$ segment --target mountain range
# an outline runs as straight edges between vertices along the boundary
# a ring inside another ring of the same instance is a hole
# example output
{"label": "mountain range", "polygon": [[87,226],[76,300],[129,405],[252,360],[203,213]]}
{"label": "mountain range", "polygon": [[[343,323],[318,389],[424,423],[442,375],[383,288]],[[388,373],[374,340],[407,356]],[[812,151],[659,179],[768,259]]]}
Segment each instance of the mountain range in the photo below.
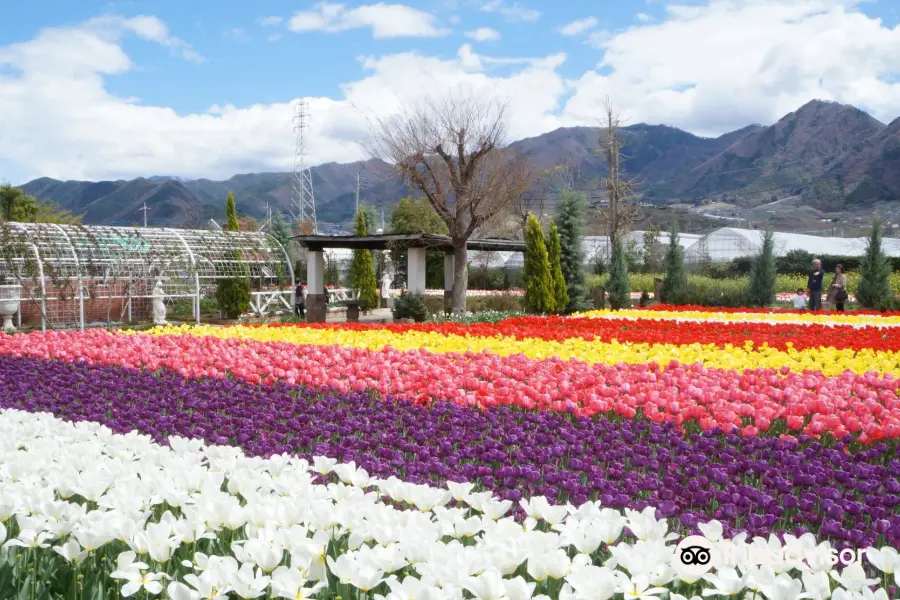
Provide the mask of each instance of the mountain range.
{"label": "mountain range", "polygon": [[[723,203],[746,210],[789,197],[808,209],[831,213],[870,211],[876,205],[900,202],[900,118],[887,125],[854,106],[814,100],[769,126],[751,125],[715,138],[703,138],[670,126],[638,124],[620,129],[624,170],[645,202],[662,205]],[[83,214],[85,224],[132,224],[144,219],[140,209],[146,202],[149,225],[200,226],[210,218],[224,218],[224,199],[229,191],[234,192],[239,213],[262,219],[268,206],[275,212],[289,213],[291,194],[291,173],[255,173],[237,175],[225,181],[158,176],[116,181],[61,181],[44,177],[21,185],[26,193],[51,200],[74,213]],[[327,163],[311,169],[319,223],[347,223],[355,210],[356,175],[360,175],[361,201],[388,214],[395,203],[409,192],[393,174],[389,165],[377,159],[347,164]],[[530,160],[535,169],[550,172],[564,166],[577,187],[591,191],[608,170],[598,149],[602,132],[597,128],[572,126],[511,143],[511,147]]]}

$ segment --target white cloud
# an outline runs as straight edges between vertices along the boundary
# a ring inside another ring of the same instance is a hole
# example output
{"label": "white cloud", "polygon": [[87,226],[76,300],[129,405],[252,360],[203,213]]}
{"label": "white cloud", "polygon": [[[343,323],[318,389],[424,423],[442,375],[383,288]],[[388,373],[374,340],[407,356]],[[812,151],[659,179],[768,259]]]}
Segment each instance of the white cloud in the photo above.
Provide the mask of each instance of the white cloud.
{"label": "white cloud", "polygon": [[509,20],[516,21],[535,21],[539,19],[541,15],[540,11],[522,6],[517,3],[508,4],[503,0],[491,0],[481,5],[480,10],[484,12],[495,13],[499,14]]}
{"label": "white cloud", "polygon": [[565,36],[575,36],[580,35],[592,29],[597,26],[598,21],[594,16],[573,21],[560,28],[559,32]]}
{"label": "white cloud", "polygon": [[[539,134],[563,125],[595,124],[603,98],[608,94],[628,122],[666,123],[703,135],[719,134],[755,122],[770,123],[815,97],[864,106],[884,122],[900,116],[900,28],[892,29],[856,10],[847,0],[714,0],[706,5],[670,6],[658,24],[642,24],[598,38],[600,66],[568,81],[559,71],[565,54],[530,59],[479,55],[467,44],[454,56],[444,59],[413,52],[361,58],[364,74],[343,85],[335,97],[310,98],[312,164],[330,161],[346,162],[366,157],[361,145],[370,132],[366,118],[386,117],[423,94],[460,87],[510,98],[509,131],[512,139]],[[15,183],[41,175],[62,178],[124,178],[162,173],[191,177],[227,178],[235,173],[291,169],[293,152],[292,99],[270,105],[221,106],[199,113],[180,114],[164,106],[145,105],[109,92],[104,79],[136,68],[120,46],[124,35],[137,35],[183,55],[188,46],[170,35],[163,23],[150,17],[133,20],[105,17],[75,27],[46,29],[29,41],[0,47],[0,163],[13,166],[5,173]]]}
{"label": "white cloud", "polygon": [[637,20],[643,23],[649,22],[652,18],[651,16],[646,13],[641,12],[637,12],[635,16]]}
{"label": "white cloud", "polygon": [[224,37],[240,41],[248,41],[250,38],[249,34],[242,28],[236,27],[237,28],[232,28],[224,32]]}
{"label": "white cloud", "polygon": [[280,25],[283,21],[283,17],[279,16],[271,16],[267,17],[259,18],[259,23],[264,26],[276,26]]}
{"label": "white cloud", "polygon": [[314,6],[313,10],[296,12],[288,21],[288,28],[295,32],[321,31],[337,32],[360,28],[372,28],[373,38],[418,37],[434,37],[447,35],[449,30],[437,27],[435,15],[401,4],[389,4],[382,2],[347,9],[343,4],[320,2]]}
{"label": "white cloud", "polygon": [[494,41],[499,40],[501,36],[499,32],[489,27],[482,27],[475,30],[471,31],[465,33],[465,36],[476,41]]}

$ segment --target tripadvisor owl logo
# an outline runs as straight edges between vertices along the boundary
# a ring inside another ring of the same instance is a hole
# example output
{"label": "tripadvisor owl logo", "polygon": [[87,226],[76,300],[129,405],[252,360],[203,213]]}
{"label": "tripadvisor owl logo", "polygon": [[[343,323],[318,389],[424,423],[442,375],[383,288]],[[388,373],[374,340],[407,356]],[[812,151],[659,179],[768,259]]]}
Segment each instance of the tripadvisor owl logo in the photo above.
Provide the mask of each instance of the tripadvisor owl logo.
{"label": "tripadvisor owl logo", "polygon": [[709,540],[701,536],[689,536],[681,540],[676,548],[673,559],[673,567],[683,578],[692,580],[697,579],[708,572],[713,568],[713,547]]}

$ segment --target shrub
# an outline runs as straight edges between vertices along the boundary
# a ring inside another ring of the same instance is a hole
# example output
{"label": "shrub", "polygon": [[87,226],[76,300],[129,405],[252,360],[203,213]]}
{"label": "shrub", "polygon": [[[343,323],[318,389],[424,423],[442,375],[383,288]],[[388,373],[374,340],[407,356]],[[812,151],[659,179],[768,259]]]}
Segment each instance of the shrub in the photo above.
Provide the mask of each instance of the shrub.
{"label": "shrub", "polygon": [[630,307],[630,287],[628,275],[628,267],[626,251],[622,243],[620,236],[616,236],[612,245],[610,271],[607,290],[609,294],[610,305],[613,310],[617,310]]}
{"label": "shrub", "polygon": [[555,309],[555,300],[548,256],[540,224],[534,215],[529,215],[525,232],[524,282],[525,286],[525,310],[530,313],[549,313]]}
{"label": "shrub", "polygon": [[[395,301],[392,311],[394,320],[405,319],[412,319],[417,322],[422,322],[426,320],[428,313],[425,296],[421,294],[411,294],[403,292]],[[443,299],[438,299],[441,303],[441,308],[443,304]]]}
{"label": "shrub", "polygon": [[[349,275],[350,287],[359,292],[359,308],[364,311],[368,311],[378,307],[379,303],[378,287],[371,252],[367,249],[355,249]],[[367,229],[364,211],[360,210],[357,214],[356,235],[364,238],[367,234]]]}
{"label": "shrub", "polygon": [[569,299],[567,286],[563,274],[561,266],[561,246],[560,239],[557,227],[555,223],[551,221],[549,228],[547,249],[552,281],[555,309],[557,313],[565,312],[569,304]]}
{"label": "shrub", "polygon": [[586,208],[586,195],[582,192],[565,191],[560,195],[557,219],[559,230],[561,251],[560,260],[563,277],[566,283],[569,300],[566,310],[570,312],[585,310],[590,306],[588,295],[588,288],[585,283],[583,236],[583,230]]}
{"label": "shrub", "polygon": [[895,303],[890,284],[891,267],[882,248],[883,224],[881,220],[877,219],[873,221],[872,230],[866,244],[865,254],[860,265],[860,278],[856,290],[856,298],[860,305],[866,308],[885,310],[890,310]]}
{"label": "shrub", "polygon": [[[234,260],[239,261],[238,276],[218,280],[215,294],[215,298],[218,306],[226,318],[235,319],[250,309],[251,294],[249,276],[249,270],[242,261],[243,257],[240,251],[234,251]],[[227,219],[223,230],[228,231],[236,231],[240,230],[233,193],[229,191],[226,202],[226,213]]]}
{"label": "shrub", "polygon": [[773,231],[767,230],[764,235],[760,252],[754,259],[751,271],[748,293],[748,300],[752,305],[762,307],[769,306],[775,302],[776,296],[775,292],[777,275],[774,252],[775,240]]}
{"label": "shrub", "polygon": [[[668,304],[677,305],[686,303],[688,285],[684,262],[684,253],[680,241],[677,229],[673,227],[664,259],[665,269],[665,274],[662,291],[662,301]],[[647,290],[639,290],[644,292]]]}

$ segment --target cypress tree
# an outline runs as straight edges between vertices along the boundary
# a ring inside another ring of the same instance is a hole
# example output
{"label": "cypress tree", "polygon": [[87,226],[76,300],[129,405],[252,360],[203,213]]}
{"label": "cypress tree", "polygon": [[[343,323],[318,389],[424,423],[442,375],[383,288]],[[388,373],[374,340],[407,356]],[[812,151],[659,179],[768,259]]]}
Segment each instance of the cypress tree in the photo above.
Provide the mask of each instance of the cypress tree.
{"label": "cypress tree", "polygon": [[630,287],[628,275],[628,265],[625,247],[622,243],[621,237],[617,235],[613,239],[609,281],[607,285],[609,294],[610,305],[613,310],[618,310],[630,307]]}
{"label": "cypress tree", "polygon": [[555,309],[555,298],[553,294],[553,286],[548,255],[544,241],[542,229],[536,217],[532,213],[527,219],[525,234],[525,252],[523,277],[525,286],[525,295],[524,302],[526,311],[532,313],[549,313]]}
{"label": "cypress tree", "polygon": [[680,238],[677,226],[673,226],[669,236],[669,242],[664,260],[665,272],[661,299],[663,303],[673,305],[686,304],[688,295],[688,284],[684,261],[684,253],[680,243]]}
{"label": "cypress tree", "polygon": [[761,249],[753,259],[748,290],[748,299],[751,305],[763,307],[773,304],[776,298],[776,281],[777,275],[776,262],[774,254],[775,245],[774,232],[770,230],[766,230],[763,236]]}
{"label": "cypress tree", "polygon": [[[238,264],[236,276],[219,279],[216,290],[216,298],[219,309],[227,318],[232,319],[238,318],[243,313],[248,311],[250,307],[251,294],[249,278],[249,270],[244,262],[240,250],[234,250],[233,257]],[[235,232],[240,230],[233,193],[229,192],[226,201],[226,222],[222,230]]]}
{"label": "cypress tree", "polygon": [[872,225],[872,231],[868,237],[864,256],[860,264],[860,277],[856,291],[856,298],[859,304],[865,308],[885,310],[893,308],[894,301],[889,279],[892,270],[892,266],[883,250],[883,222],[879,219],[874,219]]}
{"label": "cypress tree", "polygon": [[[355,249],[349,275],[351,288],[359,291],[359,310],[368,311],[378,307],[378,293],[376,276],[371,253],[368,249]],[[364,211],[360,210],[357,214],[355,235],[360,236],[367,236],[367,226]]]}
{"label": "cypress tree", "polygon": [[555,310],[560,313],[565,312],[569,303],[569,299],[567,287],[561,267],[561,245],[560,238],[556,224],[552,220],[549,227],[547,248],[549,265],[551,272]]}
{"label": "cypress tree", "polygon": [[566,310],[570,312],[586,310],[590,307],[585,279],[583,235],[586,207],[586,200],[584,192],[565,191],[560,195],[556,221],[557,221],[560,239],[560,261],[563,277],[567,286],[567,293],[569,300]]}

